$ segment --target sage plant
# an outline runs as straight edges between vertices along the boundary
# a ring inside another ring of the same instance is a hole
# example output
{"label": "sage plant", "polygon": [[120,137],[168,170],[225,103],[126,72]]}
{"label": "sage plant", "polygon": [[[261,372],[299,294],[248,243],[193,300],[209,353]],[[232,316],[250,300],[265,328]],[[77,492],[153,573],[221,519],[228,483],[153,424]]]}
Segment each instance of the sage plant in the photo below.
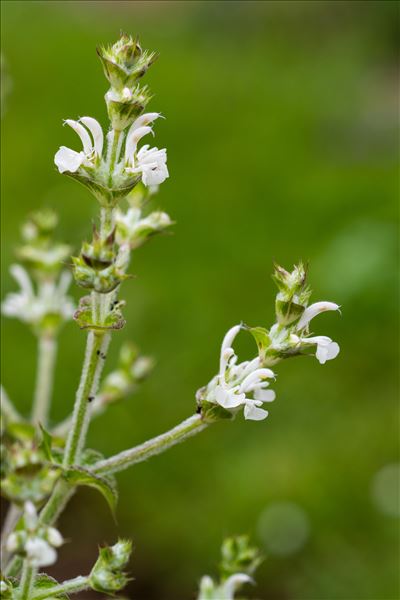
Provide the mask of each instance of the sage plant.
{"label": "sage plant", "polygon": [[[112,337],[125,325],[120,289],[128,283],[132,253],[154,235],[163,232],[173,224],[171,218],[164,212],[150,210],[148,201],[169,176],[166,150],[141,143],[144,138],[149,139],[162,113],[145,111],[151,95],[141,80],[156,58],[156,54],[142,49],[138,41],[124,34],[114,45],[97,49],[110,88],[105,95],[109,124],[106,135],[97,120],[88,116],[64,121],[79,136],[80,147],[76,150],[61,145],[54,158],[58,172],[80,182],[94,197],[100,210],[91,241],[85,241],[77,255],[69,259],[71,247],[55,240],[57,217],[51,210],[41,210],[30,215],[22,230],[22,243],[17,252],[18,263],[10,268],[20,290],[5,297],[2,307],[4,315],[20,319],[29,326],[37,339],[38,351],[37,374],[30,418],[20,414],[3,389],[2,394],[2,491],[10,504],[3,531],[1,597],[19,600],[38,600],[62,598],[87,589],[113,595],[124,587],[127,581],[125,570],[131,551],[131,541],[122,540],[100,549],[98,558],[90,572],[60,583],[43,573],[42,568],[54,563],[64,538],[57,528],[57,520],[78,486],[89,486],[99,490],[114,511],[117,497],[115,474],[164,451],[222,420],[232,420],[243,411],[244,419],[259,421],[268,417],[266,406],[276,397],[271,387],[275,378],[275,368],[280,361],[296,355],[314,355],[321,364],[336,357],[340,347],[328,337],[310,335],[310,322],[321,312],[339,310],[338,304],[330,302],[309,303],[311,292],[306,280],[306,268],[300,263],[289,272],[276,264],[273,277],[278,287],[275,322],[270,327],[239,324],[232,326],[222,340],[219,364],[212,379],[197,391],[192,415],[165,433],[108,458],[87,447],[86,440],[91,419],[101,414],[115,402],[132,394],[152,369],[152,359],[140,355],[132,343],[122,345],[116,368],[106,378],[101,377]],[[63,324],[73,318],[87,340],[80,379],[71,413],[63,422],[52,425],[50,413],[59,332]],[[220,581],[214,582],[208,575],[201,580],[199,598],[232,598],[240,585],[249,581],[258,559],[244,539],[225,542],[223,554],[230,557],[230,567],[222,572]],[[238,334],[253,336],[256,346],[252,360],[240,361],[233,347]],[[72,279],[85,291],[77,308],[67,293]]]}

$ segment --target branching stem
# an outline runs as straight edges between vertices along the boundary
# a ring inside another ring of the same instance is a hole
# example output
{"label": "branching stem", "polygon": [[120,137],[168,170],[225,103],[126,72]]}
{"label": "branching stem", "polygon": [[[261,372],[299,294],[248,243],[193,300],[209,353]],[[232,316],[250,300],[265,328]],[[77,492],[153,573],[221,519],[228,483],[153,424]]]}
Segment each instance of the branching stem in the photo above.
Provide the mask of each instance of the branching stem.
{"label": "branching stem", "polygon": [[89,577],[81,576],[77,576],[77,577],[63,582],[57,585],[49,587],[45,590],[39,591],[32,595],[32,600],[44,600],[47,598],[52,598],[57,597],[62,594],[69,593],[75,593],[89,589]]}
{"label": "branching stem", "polygon": [[96,474],[105,474],[114,473],[125,469],[135,464],[143,461],[153,456],[161,453],[173,446],[202,431],[208,426],[208,423],[204,422],[199,414],[195,414],[173,428],[166,432],[133,448],[124,451],[110,458],[100,461],[93,466],[92,471]]}
{"label": "branching stem", "polygon": [[57,342],[54,334],[45,332],[38,337],[38,358],[37,377],[35,389],[32,416],[32,421],[36,424],[41,423],[45,428],[47,425],[48,416],[50,405],[53,386],[54,372],[54,368],[57,351]]}

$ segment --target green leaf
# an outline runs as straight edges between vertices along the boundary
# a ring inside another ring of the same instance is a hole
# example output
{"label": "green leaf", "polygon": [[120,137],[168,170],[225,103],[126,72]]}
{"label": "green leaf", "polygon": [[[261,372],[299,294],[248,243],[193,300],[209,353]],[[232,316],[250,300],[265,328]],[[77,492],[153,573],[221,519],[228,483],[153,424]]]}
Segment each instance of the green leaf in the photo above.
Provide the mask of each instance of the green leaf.
{"label": "green leaf", "polygon": [[35,428],[32,424],[24,423],[18,422],[20,423],[11,423],[7,425],[7,433],[12,437],[18,440],[23,441],[30,441],[34,439],[36,432]]}
{"label": "green leaf", "polygon": [[63,475],[67,482],[74,486],[87,486],[95,489],[101,493],[107,502],[115,519],[115,510],[118,498],[118,496],[114,478],[110,477],[101,477],[92,473],[87,469],[83,467],[72,467],[65,470]]}
{"label": "green leaf", "polygon": [[200,403],[201,414],[205,422],[210,423],[215,422],[221,420],[231,420],[234,418],[234,414],[230,411],[217,404],[202,400]]}
{"label": "green leaf", "polygon": [[52,437],[49,432],[46,431],[44,427],[40,424],[40,428],[42,433],[42,439],[40,444],[39,447],[43,452],[47,459],[51,462],[53,462],[53,458],[51,449],[52,447]]}
{"label": "green leaf", "polygon": [[[43,573],[39,573],[36,578],[34,583],[32,596],[33,595],[40,592],[42,593],[58,584],[58,582],[53,578]],[[62,593],[55,596],[48,596],[46,600],[55,600],[56,598],[62,600],[69,600],[69,595]]]}

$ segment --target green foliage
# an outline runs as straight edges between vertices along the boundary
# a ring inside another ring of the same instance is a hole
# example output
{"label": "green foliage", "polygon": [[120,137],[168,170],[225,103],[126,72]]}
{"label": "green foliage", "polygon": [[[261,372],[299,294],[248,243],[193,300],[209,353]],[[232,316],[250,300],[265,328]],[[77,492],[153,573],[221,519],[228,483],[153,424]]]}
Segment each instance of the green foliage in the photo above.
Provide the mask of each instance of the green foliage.
{"label": "green foliage", "polygon": [[90,470],[83,467],[71,467],[63,471],[63,476],[68,483],[72,486],[88,486],[100,492],[107,502],[114,517],[115,515],[115,511],[118,498],[118,494],[115,481],[112,476],[102,477],[91,473]]}

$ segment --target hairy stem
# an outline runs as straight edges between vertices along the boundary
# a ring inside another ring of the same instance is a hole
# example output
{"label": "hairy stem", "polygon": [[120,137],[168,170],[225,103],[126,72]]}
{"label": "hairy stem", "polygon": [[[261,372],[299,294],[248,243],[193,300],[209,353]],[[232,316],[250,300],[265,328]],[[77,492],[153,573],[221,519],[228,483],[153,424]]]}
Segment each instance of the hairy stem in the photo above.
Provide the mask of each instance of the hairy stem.
{"label": "hairy stem", "polygon": [[170,430],[140,445],[122,452],[108,459],[97,462],[91,469],[95,474],[105,474],[114,473],[125,469],[135,464],[143,461],[166,450],[203,430],[207,427],[208,423],[204,422],[199,414],[195,414]]}
{"label": "hairy stem", "polygon": [[56,484],[50,497],[40,513],[39,520],[42,525],[52,525],[56,520],[75,491],[64,479],[60,479]]}
{"label": "hairy stem", "polygon": [[31,591],[34,580],[37,572],[36,568],[32,567],[27,558],[24,561],[18,593],[18,600],[32,600]]}
{"label": "hairy stem", "polygon": [[0,402],[1,416],[4,417],[7,422],[20,422],[25,420],[18,412],[11,401],[6,391],[2,385],[0,387]]}
{"label": "hairy stem", "polygon": [[57,342],[54,334],[44,333],[38,337],[38,359],[37,376],[32,413],[32,421],[36,424],[41,423],[45,428],[47,425],[48,415],[51,401],[54,373],[54,368],[57,350]]}
{"label": "hairy stem", "polygon": [[63,463],[65,467],[75,463],[79,459],[79,455],[83,447],[85,440],[89,422],[88,405],[94,398],[97,392],[100,378],[104,363],[104,359],[110,340],[110,334],[108,333],[90,331],[88,335],[85,357],[82,372],[81,378],[76,397],[73,414],[73,420],[71,429],[67,439],[66,449]]}
{"label": "hairy stem", "polygon": [[89,589],[89,577],[82,576],[78,576],[78,577],[68,580],[56,585],[49,587],[45,590],[37,592],[32,595],[32,600],[44,600],[47,598],[53,598],[58,596],[64,593],[75,593]]}
{"label": "hairy stem", "polygon": [[6,566],[10,556],[10,554],[6,547],[7,540],[10,534],[14,529],[22,513],[21,509],[14,504],[10,504],[4,522],[2,530],[0,550],[1,570],[4,570]]}

